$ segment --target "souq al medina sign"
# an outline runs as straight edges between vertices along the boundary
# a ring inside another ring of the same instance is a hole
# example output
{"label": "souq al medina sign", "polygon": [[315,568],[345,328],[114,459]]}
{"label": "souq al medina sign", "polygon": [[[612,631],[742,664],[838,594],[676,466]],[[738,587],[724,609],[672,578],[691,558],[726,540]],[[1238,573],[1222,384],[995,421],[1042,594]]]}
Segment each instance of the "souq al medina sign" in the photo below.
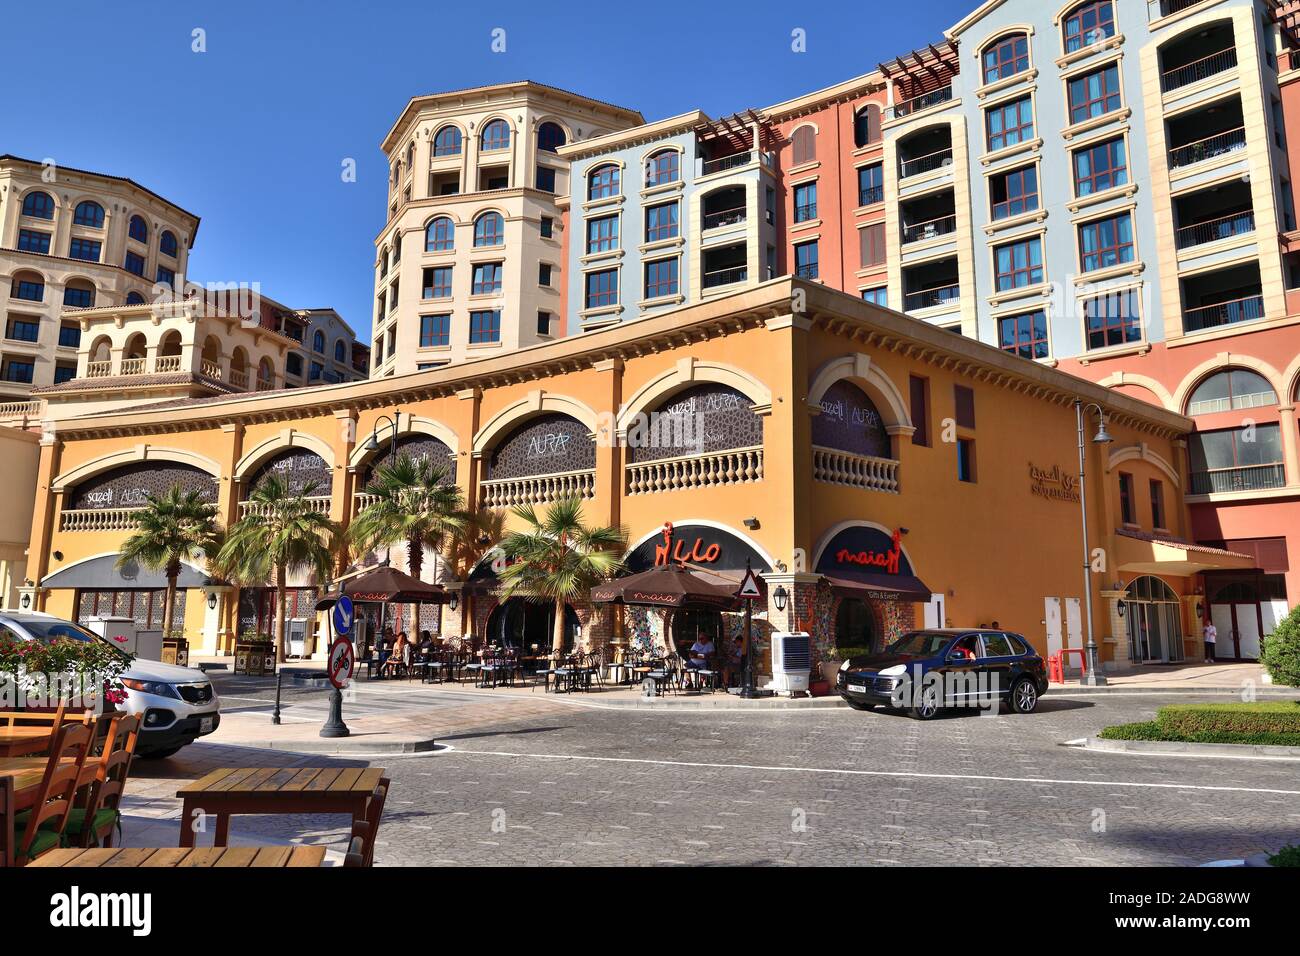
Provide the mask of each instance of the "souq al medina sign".
{"label": "souq al medina sign", "polygon": [[1028,467],[1031,481],[1030,488],[1031,494],[1049,499],[1077,503],[1079,499],[1077,476],[1063,470],[1057,464],[1048,469],[1041,468],[1030,462]]}

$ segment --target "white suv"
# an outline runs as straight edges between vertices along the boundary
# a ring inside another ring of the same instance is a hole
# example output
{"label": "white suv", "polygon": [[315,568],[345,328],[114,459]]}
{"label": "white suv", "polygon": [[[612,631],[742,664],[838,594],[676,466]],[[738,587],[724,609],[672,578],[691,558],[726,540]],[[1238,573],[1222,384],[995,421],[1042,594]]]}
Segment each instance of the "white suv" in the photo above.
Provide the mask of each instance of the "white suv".
{"label": "white suv", "polygon": [[[199,737],[214,732],[220,723],[220,702],[208,677],[198,670],[158,662],[133,659],[121,676],[127,697],[123,708],[142,717],[141,731],[136,755],[146,758],[162,758],[170,756]],[[0,635],[20,640],[34,640],[47,643],[59,637],[79,641],[102,641],[106,640],[76,624],[48,614],[0,610]]]}

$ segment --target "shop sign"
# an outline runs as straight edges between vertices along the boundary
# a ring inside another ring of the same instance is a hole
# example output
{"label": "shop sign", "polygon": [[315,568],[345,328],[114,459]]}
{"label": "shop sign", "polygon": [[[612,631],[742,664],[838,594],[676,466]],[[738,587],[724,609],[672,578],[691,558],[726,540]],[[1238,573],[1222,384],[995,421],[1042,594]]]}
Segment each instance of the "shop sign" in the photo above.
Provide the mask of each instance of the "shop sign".
{"label": "shop sign", "polygon": [[671,522],[665,522],[659,535],[648,539],[628,554],[625,560],[627,570],[634,573],[672,564],[700,565],[720,570],[744,570],[748,563],[761,572],[769,569],[767,561],[749,544],[738,536],[725,530],[700,524],[675,525]]}
{"label": "shop sign", "polygon": [[855,551],[848,547],[841,547],[835,551],[835,561],[840,564],[879,570],[889,574],[898,574],[900,569],[901,553],[901,534],[897,529],[893,532],[888,550],[876,550],[864,549]]}
{"label": "shop sign", "polygon": [[860,525],[843,529],[829,543],[822,553],[816,568],[817,573],[848,579],[870,580],[881,575],[910,579],[914,572],[901,547],[901,528],[891,532]]}
{"label": "shop sign", "polygon": [[665,566],[671,561],[678,563],[712,564],[716,562],[721,554],[721,545],[716,542],[706,544],[702,537],[697,536],[688,544],[688,538],[678,538],[674,541],[674,532],[672,522],[666,522],[662,531],[663,543],[655,546],[654,566]]}
{"label": "shop sign", "polygon": [[1077,477],[1071,473],[1061,469],[1059,465],[1054,465],[1049,469],[1040,468],[1030,461],[1028,468],[1031,482],[1030,487],[1031,494],[1048,499],[1076,503],[1080,500],[1077,485]]}

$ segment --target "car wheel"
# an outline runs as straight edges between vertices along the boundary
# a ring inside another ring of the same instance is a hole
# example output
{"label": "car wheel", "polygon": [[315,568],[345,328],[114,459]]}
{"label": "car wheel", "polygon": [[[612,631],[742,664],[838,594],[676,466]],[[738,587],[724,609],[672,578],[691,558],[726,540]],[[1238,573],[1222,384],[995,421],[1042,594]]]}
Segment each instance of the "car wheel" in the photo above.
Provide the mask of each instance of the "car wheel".
{"label": "car wheel", "polygon": [[1013,713],[1024,714],[1033,712],[1037,707],[1039,696],[1037,688],[1032,680],[1028,678],[1022,678],[1012,686],[1009,697],[1009,706]]}
{"label": "car wheel", "polygon": [[864,703],[847,698],[843,698],[850,707],[856,710],[865,711],[869,711],[874,709],[876,705],[869,703]]}
{"label": "car wheel", "polygon": [[178,752],[181,748],[179,746],[174,748],[144,751],[136,754],[141,758],[151,760],[160,759],[164,759],[172,756]]}
{"label": "car wheel", "polygon": [[936,716],[940,710],[939,688],[931,686],[922,689],[919,700],[909,709],[910,716],[918,720],[929,720]]}

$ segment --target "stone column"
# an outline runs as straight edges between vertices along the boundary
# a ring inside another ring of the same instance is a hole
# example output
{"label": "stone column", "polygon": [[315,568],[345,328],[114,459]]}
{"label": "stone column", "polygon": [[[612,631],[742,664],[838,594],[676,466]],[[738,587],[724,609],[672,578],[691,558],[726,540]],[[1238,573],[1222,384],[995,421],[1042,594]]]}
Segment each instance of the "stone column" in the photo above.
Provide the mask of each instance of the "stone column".
{"label": "stone column", "polygon": [[47,593],[45,589],[37,587],[49,571],[51,541],[59,515],[63,508],[63,493],[51,488],[61,468],[61,455],[63,444],[56,436],[52,426],[47,426],[41,437],[37,481],[33,512],[33,522],[28,553],[28,576],[34,585],[24,587],[20,596],[29,595],[32,608],[39,611],[44,610]]}
{"label": "stone column", "polygon": [[1103,589],[1099,591],[1101,599],[1100,606],[1095,609],[1094,624],[1096,628],[1098,643],[1102,646],[1110,646],[1112,653],[1112,662],[1117,667],[1126,667],[1130,662],[1129,642],[1126,616],[1119,611],[1118,604],[1127,595],[1125,590]]}
{"label": "stone column", "polygon": [[1300,486],[1300,440],[1297,435],[1297,427],[1296,408],[1294,404],[1279,405],[1281,438],[1282,442],[1286,485],[1290,487]]}
{"label": "stone column", "polygon": [[592,370],[602,375],[597,413],[602,417],[594,436],[596,447],[596,467],[595,484],[597,500],[606,502],[606,509],[600,514],[591,516],[596,523],[616,526],[620,524],[623,474],[623,456],[614,422],[615,415],[622,402],[622,360],[617,358],[598,362]]}

